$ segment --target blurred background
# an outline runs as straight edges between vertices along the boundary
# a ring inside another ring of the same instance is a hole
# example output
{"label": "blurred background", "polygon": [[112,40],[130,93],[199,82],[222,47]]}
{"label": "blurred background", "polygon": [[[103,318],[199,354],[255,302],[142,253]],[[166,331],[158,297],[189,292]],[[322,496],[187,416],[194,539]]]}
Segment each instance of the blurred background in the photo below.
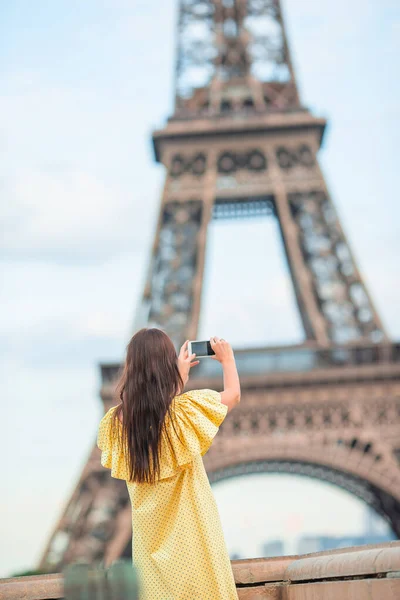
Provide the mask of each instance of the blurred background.
{"label": "blurred background", "polygon": [[[34,568],[93,447],[103,407],[99,397],[100,379],[99,362],[120,362],[131,334],[151,249],[165,173],[164,167],[155,163],[151,143],[151,131],[162,126],[173,111],[176,5],[175,0],[67,0],[50,1],[4,0],[0,7],[1,69],[0,73],[1,215],[1,366],[0,389],[3,429],[0,442],[3,469],[0,502],[0,578]],[[303,104],[329,123],[319,158],[333,200],[363,276],[391,339],[400,339],[398,266],[400,246],[400,218],[398,156],[400,85],[397,73],[400,47],[400,7],[397,1],[366,2],[359,0],[283,0],[284,17]],[[257,475],[223,481],[213,485],[231,559],[304,552],[392,537],[387,525],[353,496],[326,483],[288,475]],[[298,343],[304,337],[275,221],[212,222],[198,339],[220,334],[238,347]]]}

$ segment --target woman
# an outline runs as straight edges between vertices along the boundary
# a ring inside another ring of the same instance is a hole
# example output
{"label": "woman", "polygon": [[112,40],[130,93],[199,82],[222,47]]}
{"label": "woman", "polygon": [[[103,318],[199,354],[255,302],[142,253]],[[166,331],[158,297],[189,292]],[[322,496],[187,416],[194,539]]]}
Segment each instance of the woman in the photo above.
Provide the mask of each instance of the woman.
{"label": "woman", "polygon": [[224,389],[221,393],[207,389],[183,392],[191,368],[199,362],[194,360],[196,354],[188,355],[188,341],[184,342],[178,357],[170,337],[158,329],[151,328],[138,331],[128,344],[125,365],[116,391],[122,403],[109,409],[100,422],[97,444],[102,451],[101,464],[110,469],[112,477],[126,480],[132,507],[132,556],[139,573],[142,589],[141,600],[237,600],[237,593],[217,507],[202,460],[227,413],[240,402],[240,385],[232,348],[225,340],[214,337],[209,341],[216,354],[212,358],[220,362],[223,369]]}

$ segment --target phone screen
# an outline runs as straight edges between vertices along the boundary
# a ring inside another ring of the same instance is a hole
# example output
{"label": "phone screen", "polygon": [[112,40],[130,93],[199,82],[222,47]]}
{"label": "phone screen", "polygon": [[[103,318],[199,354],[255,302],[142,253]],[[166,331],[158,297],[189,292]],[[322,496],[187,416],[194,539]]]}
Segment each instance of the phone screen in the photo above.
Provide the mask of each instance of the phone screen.
{"label": "phone screen", "polygon": [[191,342],[192,353],[195,353],[197,357],[198,356],[207,356],[214,355],[215,353],[211,346],[211,345],[209,341],[199,341],[197,342]]}

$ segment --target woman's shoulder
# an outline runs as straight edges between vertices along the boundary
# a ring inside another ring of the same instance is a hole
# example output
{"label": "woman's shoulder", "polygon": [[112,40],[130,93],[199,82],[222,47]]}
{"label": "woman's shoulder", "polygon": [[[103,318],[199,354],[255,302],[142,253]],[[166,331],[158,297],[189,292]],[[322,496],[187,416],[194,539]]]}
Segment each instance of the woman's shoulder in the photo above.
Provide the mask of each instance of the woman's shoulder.
{"label": "woman's shoulder", "polygon": [[197,420],[205,417],[214,421],[221,421],[226,415],[228,409],[227,405],[223,404],[221,400],[221,393],[210,389],[200,389],[190,390],[175,397],[173,406],[175,413],[187,419]]}
{"label": "woman's shoulder", "polygon": [[121,440],[121,435],[122,427],[120,421],[114,417],[117,406],[112,406],[106,412],[100,421],[98,428],[97,439],[97,446],[101,451],[101,465],[107,468],[111,469],[111,476],[115,478],[127,480],[129,479],[124,449]]}
{"label": "woman's shoulder", "polygon": [[199,389],[189,390],[179,395],[175,396],[174,400],[178,404],[182,404],[194,402],[200,402],[206,400],[210,400],[216,402],[221,402],[221,393],[217,391],[210,389],[204,388],[206,389]]}
{"label": "woman's shoulder", "polygon": [[116,435],[122,428],[122,422],[120,418],[115,414],[117,409],[118,405],[110,407],[105,413],[101,419],[98,426],[98,443],[99,447],[106,446],[112,442],[112,440]]}
{"label": "woman's shoulder", "polygon": [[[179,434],[183,437],[186,448],[190,449],[190,453],[194,455],[200,453],[203,457],[209,448],[221,424],[225,418],[228,410],[228,406],[221,402],[221,393],[210,389],[198,389],[194,390],[190,390],[174,397],[175,404],[173,413],[176,418],[175,425],[177,425]],[[173,438],[175,434],[171,425],[170,419],[168,419],[167,427]]]}

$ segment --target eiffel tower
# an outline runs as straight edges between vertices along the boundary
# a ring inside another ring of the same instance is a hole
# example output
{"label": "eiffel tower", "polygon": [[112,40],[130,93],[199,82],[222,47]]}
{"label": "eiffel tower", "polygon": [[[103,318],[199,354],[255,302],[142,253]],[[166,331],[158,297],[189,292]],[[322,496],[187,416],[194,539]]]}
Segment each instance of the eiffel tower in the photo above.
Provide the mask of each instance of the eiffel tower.
{"label": "eiffel tower", "polygon": [[[257,472],[294,473],[328,481],[354,494],[386,519],[397,536],[400,532],[400,345],[389,340],[358,269],[328,191],[317,157],[327,121],[313,116],[300,100],[279,0],[179,0],[175,111],[163,129],[152,133],[156,160],[165,166],[166,174],[152,253],[135,329],[148,325],[167,330],[177,347],[184,339],[197,339],[208,225],[212,219],[276,218],[279,226],[305,335],[304,344],[276,348],[235,349],[242,386],[242,402],[225,421],[204,461],[211,482]],[[95,445],[38,565],[52,573],[78,558],[112,560],[132,557],[131,508],[125,482],[114,479],[100,464],[100,452]],[[189,386],[221,388],[221,375],[217,361],[203,361]],[[113,393],[120,364],[103,364],[101,397],[106,411],[113,403]]]}

